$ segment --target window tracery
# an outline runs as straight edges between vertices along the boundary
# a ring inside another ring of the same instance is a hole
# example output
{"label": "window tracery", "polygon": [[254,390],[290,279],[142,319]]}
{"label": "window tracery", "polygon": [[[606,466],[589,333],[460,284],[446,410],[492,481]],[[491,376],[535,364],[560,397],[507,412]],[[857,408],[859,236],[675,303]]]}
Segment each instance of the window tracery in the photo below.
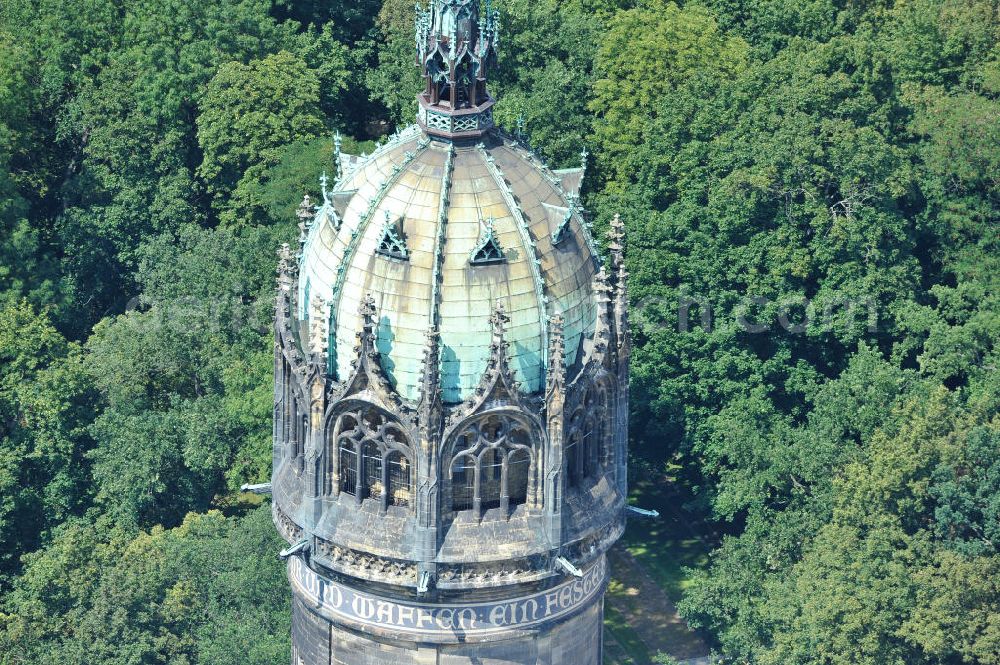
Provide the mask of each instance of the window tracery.
{"label": "window tracery", "polygon": [[506,257],[497,237],[494,227],[494,220],[492,217],[483,224],[483,230],[479,241],[470,256],[470,263],[473,265],[487,265],[506,261]]}
{"label": "window tracery", "polygon": [[276,394],[274,430],[285,446],[284,454],[294,472],[299,475],[304,469],[304,459],[305,445],[309,432],[309,419],[303,408],[304,401],[293,384],[294,374],[287,359],[282,356],[277,361],[280,366],[281,377],[280,388]]}
{"label": "window tracery", "polygon": [[[410,507],[413,502],[413,463],[408,438],[398,423],[387,414],[374,407],[365,406],[339,415],[332,431],[331,451],[328,475],[331,480],[327,487],[327,493],[354,495],[359,503],[367,499],[379,500],[383,511],[389,506]],[[336,468],[332,467],[335,455]]]}
{"label": "window tracery", "polygon": [[456,512],[471,510],[479,517],[484,510],[499,508],[504,512],[527,502],[532,471],[533,448],[529,428],[516,419],[505,415],[491,415],[471,421],[456,436],[448,469],[451,486],[451,508]]}
{"label": "window tracery", "polygon": [[376,250],[377,253],[388,257],[403,260],[409,260],[409,252],[406,243],[405,234],[403,230],[403,218],[401,217],[393,221],[391,214],[387,210],[385,213],[385,219],[380,240]]}
{"label": "window tracery", "polygon": [[596,478],[599,474],[607,456],[607,448],[610,444],[607,408],[607,396],[603,388],[593,385],[588,385],[574,408],[568,422],[566,445],[564,449],[565,471],[567,486],[573,488],[583,488],[586,480]]}

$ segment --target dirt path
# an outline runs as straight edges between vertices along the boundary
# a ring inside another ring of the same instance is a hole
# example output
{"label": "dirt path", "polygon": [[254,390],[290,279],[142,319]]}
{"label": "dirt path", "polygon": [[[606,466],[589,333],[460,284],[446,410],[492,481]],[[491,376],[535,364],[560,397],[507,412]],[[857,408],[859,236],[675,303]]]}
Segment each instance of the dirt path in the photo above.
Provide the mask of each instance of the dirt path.
{"label": "dirt path", "polygon": [[606,599],[626,620],[628,624],[645,646],[651,657],[660,652],[668,654],[679,660],[686,660],[706,657],[709,653],[708,647],[686,624],[678,614],[676,608],[671,600],[642,567],[623,547],[617,546],[609,552],[612,580]]}

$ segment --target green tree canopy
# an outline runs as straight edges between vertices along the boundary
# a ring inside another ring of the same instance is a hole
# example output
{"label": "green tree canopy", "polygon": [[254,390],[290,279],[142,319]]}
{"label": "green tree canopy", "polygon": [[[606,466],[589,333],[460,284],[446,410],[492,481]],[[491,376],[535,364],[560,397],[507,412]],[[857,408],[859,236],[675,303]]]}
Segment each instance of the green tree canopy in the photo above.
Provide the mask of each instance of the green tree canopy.
{"label": "green tree canopy", "polygon": [[[205,156],[198,170],[216,199],[218,206],[232,197],[236,206],[248,212],[259,205],[258,201],[247,199],[262,169],[277,163],[277,149],[288,143],[317,136],[325,129],[319,107],[319,79],[301,59],[285,51],[245,65],[235,62],[222,66],[209,83],[200,107],[198,122],[198,139]],[[222,214],[223,221],[234,222],[236,213],[225,209]]]}
{"label": "green tree canopy", "polygon": [[238,520],[226,518],[218,512],[188,516],[176,529],[157,528],[133,535],[103,523],[71,522],[60,529],[50,548],[29,558],[26,570],[0,613],[0,663],[59,661],[72,663],[97,662],[118,665],[153,662],[269,665],[289,658],[290,607],[284,567],[274,554],[282,547],[265,506]]}

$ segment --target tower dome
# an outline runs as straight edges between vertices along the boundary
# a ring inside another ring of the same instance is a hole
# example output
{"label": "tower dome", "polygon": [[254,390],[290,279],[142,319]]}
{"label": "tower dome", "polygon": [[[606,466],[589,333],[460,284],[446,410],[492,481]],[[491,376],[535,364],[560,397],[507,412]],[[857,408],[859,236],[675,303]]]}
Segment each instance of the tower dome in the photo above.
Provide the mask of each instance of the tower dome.
{"label": "tower dome", "polygon": [[456,403],[468,398],[479,384],[489,362],[490,316],[499,301],[511,320],[506,331],[511,366],[525,393],[538,393],[544,388],[548,343],[548,318],[557,311],[564,319],[566,362],[571,367],[582,359],[595,328],[597,305],[592,283],[601,264],[577,200],[583,168],[557,172],[548,169],[524,144],[494,132],[469,143],[430,137],[415,125],[391,139],[373,154],[362,158],[340,154],[341,176],[325,197],[303,238],[299,271],[298,316],[309,351],[327,355],[329,372],[336,379],[350,375],[363,297],[373,296],[377,311],[376,347],[388,378],[403,400],[419,400],[421,370],[427,330],[437,329],[441,347],[441,389],[445,403]]}
{"label": "tower dome", "polygon": [[293,594],[292,665],[367,665],[390,663],[598,665],[601,661],[603,596],[607,581],[606,552],[623,533],[626,514],[629,344],[623,225],[617,217],[611,224],[608,263],[602,262],[579,202],[587,155],[578,169],[550,170],[525,143],[496,129],[485,78],[497,59],[498,15],[478,0],[436,0],[417,16],[417,56],[427,84],[418,98],[417,124],[391,137],[371,155],[344,155],[337,140],[337,179],[332,185],[324,179],[318,207],[307,198],[300,207],[300,247],[280,250],[276,317],[272,508],[276,527],[290,545],[285,551]]}

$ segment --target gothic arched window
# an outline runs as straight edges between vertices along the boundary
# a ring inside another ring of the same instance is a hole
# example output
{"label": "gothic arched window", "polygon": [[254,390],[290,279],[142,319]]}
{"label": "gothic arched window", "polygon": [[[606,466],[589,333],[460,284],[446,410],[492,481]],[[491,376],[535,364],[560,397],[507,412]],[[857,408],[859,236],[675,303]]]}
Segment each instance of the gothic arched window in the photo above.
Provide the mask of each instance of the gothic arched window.
{"label": "gothic arched window", "polygon": [[596,451],[597,468],[613,466],[615,457],[613,445],[613,435],[609,399],[610,389],[607,384],[598,384],[594,392],[596,400],[594,411],[597,416],[597,420],[595,428],[595,435],[597,439]]}
{"label": "gothic arched window", "polygon": [[455,439],[449,468],[451,488],[451,506],[453,511],[473,510],[478,518],[485,509],[500,508],[502,512],[508,512],[510,508],[527,502],[532,468],[532,443],[529,428],[517,419],[500,415],[492,415],[472,421],[463,427]]}
{"label": "gothic arched window", "polygon": [[502,484],[503,480],[503,462],[505,455],[504,451],[496,448],[490,448],[482,452],[480,460],[481,475],[480,484],[481,504],[484,509],[496,508],[500,507],[503,490]]}
{"label": "gothic arched window", "polygon": [[588,386],[577,403],[567,423],[564,455],[567,487],[582,487],[585,479],[597,477],[605,458],[604,448],[609,445],[605,392],[593,386]]}
{"label": "gothic arched window", "polygon": [[290,457],[293,462],[296,473],[301,473],[304,468],[304,457],[305,443],[309,430],[309,419],[308,415],[300,411],[301,407],[299,401],[293,394],[291,403]]}
{"label": "gothic arched window", "polygon": [[468,510],[473,509],[475,493],[476,458],[469,455],[460,455],[452,462],[452,508],[456,511]]}
{"label": "gothic arched window", "polygon": [[356,495],[358,486],[357,479],[357,453],[356,444],[349,439],[343,439],[340,444],[339,451],[339,467],[341,472],[340,491],[350,495]]}
{"label": "gothic arched window", "polygon": [[385,483],[383,477],[383,464],[382,453],[377,443],[371,440],[366,440],[362,449],[362,469],[363,491],[360,498],[374,498],[381,497],[385,491]]}
{"label": "gothic arched window", "polygon": [[611,397],[614,393],[614,385],[606,375],[603,379],[599,378],[587,395],[588,409],[594,416],[593,435],[595,439],[593,450],[593,463],[595,469],[600,470],[614,465],[614,443],[612,434],[611,411]]}
{"label": "gothic arched window", "polygon": [[387,492],[389,504],[397,506],[410,506],[412,499],[412,468],[408,459],[400,452],[390,452],[387,457],[388,472],[387,476]]}
{"label": "gothic arched window", "polygon": [[570,419],[566,437],[566,444],[564,448],[564,456],[566,472],[566,479],[568,487],[581,487],[586,472],[584,445],[582,441],[586,418],[584,410],[581,406],[573,414]]}
{"label": "gothic arched window", "polygon": [[512,452],[508,457],[508,482],[510,506],[520,505],[526,503],[529,480],[531,461],[531,455],[527,450],[519,449]]}
{"label": "gothic arched window", "polygon": [[596,409],[596,401],[592,391],[588,391],[585,403],[585,415],[583,421],[583,428],[581,434],[584,476],[591,477],[597,473],[600,442],[599,443],[600,430],[596,419],[599,415]]}
{"label": "gothic arched window", "polygon": [[365,406],[342,414],[337,418],[332,433],[330,462],[328,470],[327,492],[334,494],[342,493],[354,496],[358,502],[373,499],[380,501],[382,511],[389,506],[411,506],[413,493],[413,460],[407,437],[397,422],[389,415],[374,407]]}

